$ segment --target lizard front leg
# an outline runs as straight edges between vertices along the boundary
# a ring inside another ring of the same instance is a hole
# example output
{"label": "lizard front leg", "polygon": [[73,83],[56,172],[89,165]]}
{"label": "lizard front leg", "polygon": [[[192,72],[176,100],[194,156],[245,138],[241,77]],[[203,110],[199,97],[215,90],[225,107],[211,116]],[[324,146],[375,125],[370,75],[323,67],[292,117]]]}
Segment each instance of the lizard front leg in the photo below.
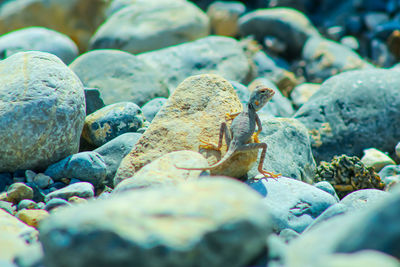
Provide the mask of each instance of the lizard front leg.
{"label": "lizard front leg", "polygon": [[215,143],[210,143],[202,140],[198,140],[204,144],[199,146],[201,148],[210,149],[220,151],[222,147],[222,144],[224,136],[225,136],[225,141],[228,147],[229,147],[231,140],[231,135],[226,123],[222,121],[219,134],[219,138],[218,145],[213,144]]}
{"label": "lizard front leg", "polygon": [[237,151],[245,151],[249,150],[262,149],[262,150],[258,167],[258,171],[265,176],[263,177],[265,178],[277,178],[281,177],[281,174],[274,174],[274,173],[263,170],[263,163],[265,159],[267,147],[267,144],[265,143],[249,143],[251,144],[246,144],[239,147],[238,147]]}
{"label": "lizard front leg", "polygon": [[253,134],[253,138],[255,143],[260,143],[258,136],[259,134],[262,130],[262,126],[261,121],[258,115],[256,113],[255,115],[255,119],[258,131]]}

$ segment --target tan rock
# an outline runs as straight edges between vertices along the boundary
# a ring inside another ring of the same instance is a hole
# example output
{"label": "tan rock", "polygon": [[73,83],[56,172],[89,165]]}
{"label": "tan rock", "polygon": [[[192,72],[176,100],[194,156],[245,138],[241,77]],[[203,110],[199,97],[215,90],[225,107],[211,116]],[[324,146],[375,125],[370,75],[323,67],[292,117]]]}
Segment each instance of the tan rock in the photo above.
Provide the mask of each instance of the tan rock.
{"label": "tan rock", "polygon": [[48,217],[50,215],[49,214],[46,210],[38,209],[24,209],[22,210],[17,212],[16,217],[20,219],[22,221],[26,223],[26,224],[35,228],[37,228],[39,223],[44,219]]}
{"label": "tan rock", "polygon": [[126,179],[117,185],[113,192],[118,193],[129,190],[172,184],[176,184],[190,180],[197,179],[202,171],[200,170],[195,170],[191,171],[177,168],[175,166],[187,166],[194,165],[202,167],[202,166],[207,167],[209,162],[199,153],[191,151],[177,151],[166,154],[141,168],[133,177]]}
{"label": "tan rock", "polygon": [[365,165],[367,167],[374,167],[375,171],[378,172],[384,167],[387,165],[396,165],[396,162],[387,155],[381,151],[374,148],[364,149],[364,155],[361,159],[361,160]]}
{"label": "tan rock", "polygon": [[[218,162],[226,152],[226,146],[224,142],[221,152],[211,150],[199,149],[200,140],[217,143],[221,124],[225,119],[226,113],[236,112],[242,109],[239,99],[230,83],[219,75],[204,74],[190,77],[183,81],[176,89],[153,120],[149,127],[132,150],[122,161],[114,179],[115,186],[123,180],[132,176],[142,167],[159,157],[173,151],[186,150],[200,151],[207,159],[210,165]],[[210,173],[234,177],[242,177],[257,159],[258,151],[239,152],[222,166]],[[184,166],[188,167],[198,167],[196,166]]]}
{"label": "tan rock", "polygon": [[21,200],[26,199],[32,199],[34,195],[33,190],[33,189],[23,183],[14,183],[8,188],[7,193],[7,201],[12,202],[15,204],[18,204]]}

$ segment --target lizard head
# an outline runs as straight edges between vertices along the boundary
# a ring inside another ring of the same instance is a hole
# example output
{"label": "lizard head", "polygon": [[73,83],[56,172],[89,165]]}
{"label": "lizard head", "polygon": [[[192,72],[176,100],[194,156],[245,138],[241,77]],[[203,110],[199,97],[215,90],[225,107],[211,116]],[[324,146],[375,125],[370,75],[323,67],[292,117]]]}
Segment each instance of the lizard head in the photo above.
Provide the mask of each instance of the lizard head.
{"label": "lizard head", "polygon": [[276,92],[272,89],[261,85],[255,87],[250,96],[249,103],[256,111],[260,110],[267,102],[271,100],[271,99],[275,93]]}

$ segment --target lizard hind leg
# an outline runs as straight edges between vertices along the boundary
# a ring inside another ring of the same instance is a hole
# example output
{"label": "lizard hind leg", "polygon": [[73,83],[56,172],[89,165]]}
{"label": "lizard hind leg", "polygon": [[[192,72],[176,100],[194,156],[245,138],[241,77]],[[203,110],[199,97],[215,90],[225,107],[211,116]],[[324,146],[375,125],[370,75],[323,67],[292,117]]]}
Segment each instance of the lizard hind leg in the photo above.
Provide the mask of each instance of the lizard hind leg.
{"label": "lizard hind leg", "polygon": [[219,134],[219,138],[218,145],[208,142],[202,140],[198,140],[203,144],[198,147],[201,148],[202,148],[215,150],[220,151],[222,147],[223,138],[225,137],[225,141],[228,147],[229,147],[231,140],[231,135],[226,123],[222,121]]}

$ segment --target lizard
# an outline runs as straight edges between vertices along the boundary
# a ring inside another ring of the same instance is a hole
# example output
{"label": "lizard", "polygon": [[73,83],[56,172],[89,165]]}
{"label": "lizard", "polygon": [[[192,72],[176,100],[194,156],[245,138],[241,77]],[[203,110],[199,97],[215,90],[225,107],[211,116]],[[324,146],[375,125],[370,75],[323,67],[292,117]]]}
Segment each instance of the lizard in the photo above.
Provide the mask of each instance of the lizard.
{"label": "lizard", "polygon": [[[220,150],[225,136],[225,141],[228,147],[227,151],[220,161],[208,167],[190,168],[174,166],[180,169],[191,170],[211,170],[219,167],[231,158],[236,152],[249,150],[262,149],[258,167],[258,171],[267,178],[277,178],[281,176],[280,174],[276,174],[263,170],[263,163],[266,155],[267,147],[267,143],[260,143],[258,139],[258,134],[262,131],[262,127],[260,119],[256,112],[260,110],[267,102],[269,102],[275,93],[273,89],[266,87],[260,83],[256,85],[254,89],[250,95],[248,103],[243,107],[243,111],[235,114],[227,114],[230,118],[234,118],[230,127],[228,129],[226,122],[222,122],[220,128],[218,145],[217,145],[199,140],[206,145],[201,145],[200,147],[209,149]],[[254,133],[254,143],[248,143]],[[254,131],[257,125],[257,132]]]}

